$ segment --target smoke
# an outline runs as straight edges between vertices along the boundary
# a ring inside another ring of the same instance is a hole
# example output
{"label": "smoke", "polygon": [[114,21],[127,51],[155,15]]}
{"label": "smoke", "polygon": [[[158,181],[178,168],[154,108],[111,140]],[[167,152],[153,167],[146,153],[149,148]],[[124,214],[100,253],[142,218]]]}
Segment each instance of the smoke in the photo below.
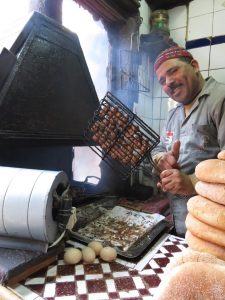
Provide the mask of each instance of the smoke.
{"label": "smoke", "polygon": [[[87,65],[99,99],[100,100],[104,97],[107,91],[107,81],[106,72],[108,61],[108,40],[107,33],[100,21],[95,21],[90,13],[86,10],[85,10],[72,0],[63,0],[63,14],[62,21],[64,26],[77,34],[86,60]],[[102,159],[88,147],[75,147],[74,149],[73,172],[74,180],[80,181],[84,181],[87,176],[96,176],[100,178],[101,177],[99,164]]]}
{"label": "smoke", "polygon": [[103,98],[107,91],[107,81],[106,72],[108,61],[108,40],[107,33],[104,28],[100,21],[95,21],[92,16],[89,12],[78,5],[75,1],[71,0],[63,0],[63,16],[62,21],[64,26],[77,34],[92,78],[99,99]]}
{"label": "smoke", "polygon": [[0,51],[1,53],[3,47],[10,49],[10,48],[18,35],[27,21],[29,16],[30,16],[29,9],[29,1],[31,0],[22,0],[18,1],[12,0],[8,0],[6,1],[0,1]]}

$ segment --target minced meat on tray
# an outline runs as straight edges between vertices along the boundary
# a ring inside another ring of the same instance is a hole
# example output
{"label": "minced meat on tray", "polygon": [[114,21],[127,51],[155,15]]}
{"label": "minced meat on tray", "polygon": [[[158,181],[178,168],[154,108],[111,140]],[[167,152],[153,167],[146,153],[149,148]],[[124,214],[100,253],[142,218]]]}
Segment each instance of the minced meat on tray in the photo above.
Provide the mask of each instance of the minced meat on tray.
{"label": "minced meat on tray", "polygon": [[95,239],[104,242],[108,245],[115,246],[119,248],[124,251],[126,251],[140,238],[147,232],[148,232],[159,222],[165,218],[159,214],[149,214],[132,210],[119,206],[115,206],[115,207],[96,219],[87,224],[85,227],[78,229],[77,234],[82,235],[91,240]]}

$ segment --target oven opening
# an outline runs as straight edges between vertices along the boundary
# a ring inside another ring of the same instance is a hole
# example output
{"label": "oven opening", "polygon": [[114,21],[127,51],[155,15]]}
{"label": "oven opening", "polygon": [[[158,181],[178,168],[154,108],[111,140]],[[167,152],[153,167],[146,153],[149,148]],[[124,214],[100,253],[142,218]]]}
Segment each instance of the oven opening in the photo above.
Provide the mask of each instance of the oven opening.
{"label": "oven opening", "polygon": [[52,197],[53,197],[52,214],[53,220],[56,221],[59,210],[61,206],[62,196],[63,194],[66,190],[65,186],[63,184],[59,184],[56,188],[57,189],[53,190]]}
{"label": "oven opening", "polygon": [[74,155],[72,167],[73,173],[73,179],[76,181],[86,181],[87,183],[94,184],[94,185],[98,184],[101,177],[101,173],[99,163],[100,165],[101,160],[102,159],[88,147],[74,147]]}

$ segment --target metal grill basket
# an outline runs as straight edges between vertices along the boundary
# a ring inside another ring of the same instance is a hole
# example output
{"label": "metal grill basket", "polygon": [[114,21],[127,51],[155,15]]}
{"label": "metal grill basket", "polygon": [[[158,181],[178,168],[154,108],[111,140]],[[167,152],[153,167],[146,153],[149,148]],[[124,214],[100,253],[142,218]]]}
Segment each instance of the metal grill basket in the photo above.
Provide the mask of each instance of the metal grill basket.
{"label": "metal grill basket", "polygon": [[147,158],[150,164],[154,167],[154,164],[151,158],[151,151],[156,147],[159,142],[159,135],[129,109],[119,100],[109,92],[108,92],[102,100],[99,107],[95,112],[93,117],[85,131],[85,137],[90,148],[97,154],[120,175],[121,179],[126,179],[140,165],[143,160]]}

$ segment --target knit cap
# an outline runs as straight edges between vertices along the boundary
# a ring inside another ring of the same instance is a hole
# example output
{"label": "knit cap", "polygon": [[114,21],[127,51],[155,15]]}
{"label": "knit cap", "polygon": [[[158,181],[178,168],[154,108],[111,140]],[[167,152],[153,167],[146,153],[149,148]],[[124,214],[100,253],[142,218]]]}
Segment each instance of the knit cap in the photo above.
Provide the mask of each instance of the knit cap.
{"label": "knit cap", "polygon": [[162,63],[166,61],[167,60],[175,58],[184,57],[189,57],[193,59],[193,58],[192,54],[183,48],[182,48],[178,46],[173,46],[161,52],[160,52],[155,61],[154,66],[154,70],[156,71]]}

